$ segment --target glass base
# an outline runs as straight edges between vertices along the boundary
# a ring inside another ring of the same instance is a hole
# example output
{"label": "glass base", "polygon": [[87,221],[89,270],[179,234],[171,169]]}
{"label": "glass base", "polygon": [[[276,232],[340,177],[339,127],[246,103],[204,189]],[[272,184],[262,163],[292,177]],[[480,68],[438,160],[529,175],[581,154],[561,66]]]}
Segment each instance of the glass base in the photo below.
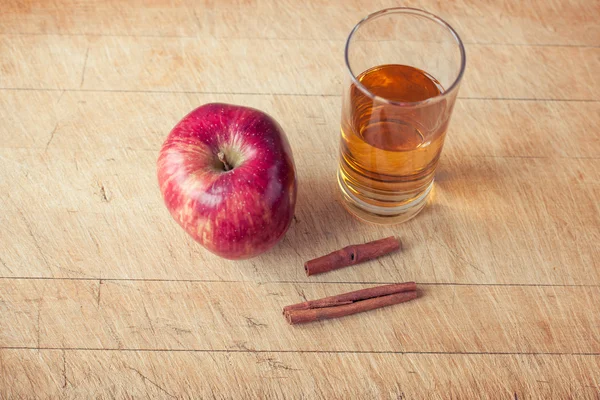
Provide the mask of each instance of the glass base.
{"label": "glass base", "polygon": [[409,201],[397,206],[384,207],[367,203],[355,196],[342,178],[338,171],[338,183],[344,208],[352,215],[362,221],[378,224],[395,224],[405,222],[416,216],[426,205],[429,195],[433,187],[433,180],[418,196],[414,197]]}

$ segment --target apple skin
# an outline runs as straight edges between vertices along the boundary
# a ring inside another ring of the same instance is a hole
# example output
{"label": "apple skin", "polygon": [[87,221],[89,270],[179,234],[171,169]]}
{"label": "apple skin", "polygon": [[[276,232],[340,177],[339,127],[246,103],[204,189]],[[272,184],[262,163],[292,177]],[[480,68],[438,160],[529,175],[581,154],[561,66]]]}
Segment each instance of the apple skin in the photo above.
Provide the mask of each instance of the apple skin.
{"label": "apple skin", "polygon": [[[297,188],[296,175],[292,152],[284,132],[278,123],[268,115],[258,110],[240,106],[217,103],[210,103],[195,109],[181,120],[172,130],[161,148],[157,164],[159,185],[166,205],[172,216],[187,233],[208,250],[222,257],[233,260],[254,257],[270,249],[283,238],[294,216]],[[225,165],[219,158],[219,152],[232,169],[227,170]]]}

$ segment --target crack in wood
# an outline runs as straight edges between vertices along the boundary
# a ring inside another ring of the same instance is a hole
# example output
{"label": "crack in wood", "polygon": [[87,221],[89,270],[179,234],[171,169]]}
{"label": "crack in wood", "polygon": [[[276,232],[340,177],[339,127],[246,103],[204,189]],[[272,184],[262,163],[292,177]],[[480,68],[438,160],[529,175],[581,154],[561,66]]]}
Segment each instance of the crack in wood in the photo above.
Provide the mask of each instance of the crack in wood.
{"label": "crack in wood", "polygon": [[256,328],[259,327],[266,327],[269,325],[260,322],[255,319],[251,317],[243,316],[246,319],[248,327]]}
{"label": "crack in wood", "polygon": [[[215,91],[187,90],[163,90],[159,89],[153,90],[131,89],[78,89],[72,88],[68,89],[50,88],[5,87],[0,87],[0,90],[7,91],[55,92],[59,91],[76,92],[122,93],[145,93],[152,94],[156,93],[165,94],[194,94],[217,95],[279,96],[302,97],[342,98],[342,95],[332,93],[328,94],[308,93],[270,92],[251,92]],[[600,99],[586,98],[540,98],[518,97],[488,97],[484,96],[476,97],[470,96],[464,97],[458,96],[457,99],[462,100],[487,101],[528,102],[548,102],[552,103],[559,102],[586,103],[599,103]],[[576,159],[597,159],[597,157],[559,157],[557,158]],[[546,159],[551,157],[535,157],[533,158]],[[156,149],[148,149],[148,151],[156,151]]]}
{"label": "crack in wood", "polygon": [[172,398],[177,398],[177,397],[168,391],[153,380],[152,380],[143,374],[137,369],[125,364],[124,363],[124,367],[135,372],[141,377],[144,382],[148,382],[161,391],[167,395]]}
{"label": "crack in wood", "polygon": [[100,191],[100,198],[102,202],[104,202],[109,203],[112,199],[103,182],[98,182],[98,184]]}
{"label": "crack in wood", "polygon": [[80,171],[78,161],[77,162],[76,152],[73,156],[73,159],[76,171],[78,172]]}
{"label": "crack in wood", "polygon": [[80,89],[81,89],[84,83],[85,74],[87,66],[88,57],[90,48],[89,49],[89,45],[86,50],[84,62],[81,75],[80,85]]}
{"label": "crack in wood", "polygon": [[[73,277],[65,277],[17,276],[0,276],[0,280],[37,280],[60,281],[97,281],[101,279],[105,282],[115,282],[114,284],[119,285],[117,282],[160,282],[191,283],[228,283],[251,284],[262,285],[267,284],[320,285],[382,285],[399,283],[395,281],[306,281],[276,280],[264,282],[226,279],[178,279],[156,278],[104,278],[91,276]],[[419,282],[419,286],[462,286],[505,287],[562,288],[560,287],[585,288],[599,288],[600,284],[565,284],[543,283],[482,283],[460,282],[437,282]],[[61,270],[83,275],[83,272],[59,266]],[[281,293],[277,294],[269,293],[271,295],[282,295]],[[75,210],[71,212],[79,212]]]}
{"label": "crack in wood", "polygon": [[280,361],[273,357],[261,357],[261,356],[257,354],[257,364],[259,364],[266,363],[271,369],[276,370],[295,371],[299,371],[302,369],[294,368]]}
{"label": "crack in wood", "polygon": [[39,301],[38,299],[37,316],[36,333],[36,337],[37,347],[39,350],[40,346],[40,329],[41,309],[41,304],[44,298],[40,297]]}
{"label": "crack in wood", "polygon": [[258,351],[253,349],[252,349],[247,346],[247,342],[235,341],[234,344],[234,349],[230,350],[226,350],[232,352],[238,352],[236,351],[242,352],[255,353]]}
{"label": "crack in wood", "polygon": [[301,297],[305,302],[308,301],[308,300],[303,290],[301,289],[297,289],[297,292],[300,297],[301,295]]}
{"label": "crack in wood", "polygon": [[193,15],[195,19],[196,24],[197,22],[197,26],[201,31],[202,29],[202,25],[199,17],[195,8],[192,11]]}
{"label": "crack in wood", "polygon": [[[472,355],[495,356],[543,356],[556,357],[569,356],[596,357],[600,356],[600,352],[514,352],[456,351],[415,351],[359,350],[260,350],[248,348],[245,342],[236,341],[232,347],[219,349],[147,348],[125,348],[121,346],[117,348],[97,347],[43,347],[19,346],[0,346],[0,350],[29,350],[52,351],[60,350],[71,351],[80,351],[101,352],[105,351],[150,353],[154,352],[159,353],[225,353],[223,354],[233,353],[298,354],[373,354],[406,355],[457,355],[468,356]],[[109,332],[112,328],[108,328]]]}
{"label": "crack in wood", "polygon": [[49,269],[50,265],[41,247],[35,234],[34,234],[31,226],[25,217],[25,216],[19,207],[13,202],[15,205],[23,223],[24,223],[28,233],[31,238],[33,242],[33,243],[45,264]]}
{"label": "crack in wood", "polygon": [[188,329],[186,329],[174,326],[171,324],[167,324],[168,327],[174,331],[179,334],[185,333],[186,334],[192,334],[192,330]]}
{"label": "crack in wood", "polygon": [[66,374],[66,353],[63,349],[62,354],[62,358],[63,362],[62,371],[63,383],[62,387],[63,389],[67,387],[68,380]]}
{"label": "crack in wood", "polygon": [[41,327],[41,313],[42,303],[44,299],[46,291],[47,283],[45,281],[42,287],[42,290],[37,303],[37,314],[36,335],[37,346],[38,352],[41,347],[41,337],[40,333]]}
{"label": "crack in wood", "polygon": [[65,93],[66,90],[62,90],[60,94],[59,95],[58,100],[57,98],[56,104],[58,105],[60,101]]}
{"label": "crack in wood", "polygon": [[0,257],[0,264],[7,270],[11,273],[13,273],[12,269],[8,267],[7,263],[1,258],[3,257]]}
{"label": "crack in wood", "polygon": [[461,256],[456,252],[453,250],[439,239],[434,239],[435,241],[443,247],[449,252],[457,259],[462,261],[480,273],[485,275],[484,271],[465,258]]}
{"label": "crack in wood", "polygon": [[54,137],[58,126],[58,121],[50,133],[50,136],[45,146],[44,153],[47,152],[48,149]]}
{"label": "crack in wood", "polygon": [[111,325],[108,325],[107,327],[109,334],[114,341],[116,342],[118,350],[119,349],[123,349],[123,345],[121,340]]}
{"label": "crack in wood", "polygon": [[154,326],[147,310],[147,308],[145,304],[145,302],[142,303],[145,315],[149,323],[150,329],[153,335],[156,336],[156,330],[155,332]]}
{"label": "crack in wood", "polygon": [[101,279],[100,278],[99,283],[97,295],[96,304],[98,309],[100,308],[101,294],[101,289],[103,284],[103,280]]}

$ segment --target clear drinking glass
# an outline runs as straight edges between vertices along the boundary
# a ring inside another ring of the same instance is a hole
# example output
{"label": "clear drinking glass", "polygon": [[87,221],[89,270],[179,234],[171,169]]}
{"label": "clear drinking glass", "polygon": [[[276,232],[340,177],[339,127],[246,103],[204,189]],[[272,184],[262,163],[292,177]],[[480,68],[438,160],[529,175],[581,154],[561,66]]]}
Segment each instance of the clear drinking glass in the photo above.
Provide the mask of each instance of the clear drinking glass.
{"label": "clear drinking glass", "polygon": [[465,51],[458,34],[442,19],[425,11],[409,8],[391,8],[371,14],[357,24],[348,37],[345,50],[345,59],[348,72],[345,80],[342,109],[340,159],[338,179],[344,205],[350,213],[366,221],[380,223],[395,223],[405,221],[415,216],[425,205],[433,184],[434,176],[465,66]]}

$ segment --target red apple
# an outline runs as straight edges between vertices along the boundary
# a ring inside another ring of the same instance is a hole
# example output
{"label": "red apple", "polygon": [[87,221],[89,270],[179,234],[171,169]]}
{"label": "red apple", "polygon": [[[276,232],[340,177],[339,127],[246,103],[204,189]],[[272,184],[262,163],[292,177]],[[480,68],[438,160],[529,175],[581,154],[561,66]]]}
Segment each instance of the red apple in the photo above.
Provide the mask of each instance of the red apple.
{"label": "red apple", "polygon": [[158,180],[165,203],[173,218],[197,241],[213,253],[228,259],[240,259],[254,257],[273,247],[285,234],[293,218],[297,191],[295,168],[291,150],[285,134],[279,124],[267,114],[257,110],[240,106],[214,103],[201,106],[190,113],[173,128],[163,145],[158,158]]}

